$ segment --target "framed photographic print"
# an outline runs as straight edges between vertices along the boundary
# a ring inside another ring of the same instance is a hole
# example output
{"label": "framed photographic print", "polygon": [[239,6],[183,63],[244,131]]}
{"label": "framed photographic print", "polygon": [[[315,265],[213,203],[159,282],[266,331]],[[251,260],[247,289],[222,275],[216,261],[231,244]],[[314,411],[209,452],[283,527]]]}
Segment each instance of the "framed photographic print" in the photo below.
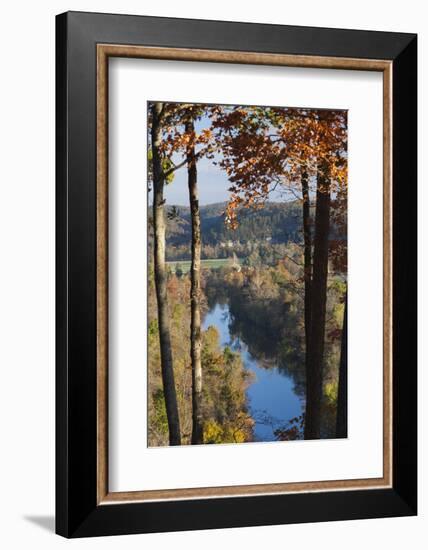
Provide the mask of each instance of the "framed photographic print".
{"label": "framed photographic print", "polygon": [[416,35],[406,34],[69,12],[57,18],[57,533],[71,537],[416,515]]}

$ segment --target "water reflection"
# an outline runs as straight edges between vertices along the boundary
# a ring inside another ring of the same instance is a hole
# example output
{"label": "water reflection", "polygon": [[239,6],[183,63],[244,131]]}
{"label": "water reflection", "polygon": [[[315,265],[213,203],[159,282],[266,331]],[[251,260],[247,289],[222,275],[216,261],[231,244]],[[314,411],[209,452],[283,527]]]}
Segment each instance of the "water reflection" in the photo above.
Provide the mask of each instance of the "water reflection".
{"label": "water reflection", "polygon": [[235,330],[239,327],[231,313],[229,304],[216,302],[205,316],[203,324],[204,331],[210,326],[214,326],[219,333],[220,343],[223,348],[228,346],[235,351],[239,351],[245,368],[254,373],[254,380],[246,391],[251,414],[256,423],[254,429],[254,440],[259,441],[275,441],[274,429],[286,425],[289,420],[302,414],[303,401],[299,387],[277,358],[277,341],[274,334],[269,345],[264,334],[264,345],[271,353],[256,353],[254,342],[244,341],[243,331],[239,331],[240,337]]}

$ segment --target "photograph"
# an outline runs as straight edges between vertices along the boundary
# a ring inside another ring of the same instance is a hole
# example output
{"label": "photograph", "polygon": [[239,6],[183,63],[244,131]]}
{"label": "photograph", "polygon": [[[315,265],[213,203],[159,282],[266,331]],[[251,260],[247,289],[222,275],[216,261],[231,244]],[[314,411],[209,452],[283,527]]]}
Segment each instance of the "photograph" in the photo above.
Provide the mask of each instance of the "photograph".
{"label": "photograph", "polygon": [[147,254],[147,320],[143,314],[141,322],[147,322],[147,430],[149,447],[188,445],[282,442],[347,438],[347,278],[348,110],[292,106],[233,105],[158,101],[147,101],[147,152],[148,233]]}

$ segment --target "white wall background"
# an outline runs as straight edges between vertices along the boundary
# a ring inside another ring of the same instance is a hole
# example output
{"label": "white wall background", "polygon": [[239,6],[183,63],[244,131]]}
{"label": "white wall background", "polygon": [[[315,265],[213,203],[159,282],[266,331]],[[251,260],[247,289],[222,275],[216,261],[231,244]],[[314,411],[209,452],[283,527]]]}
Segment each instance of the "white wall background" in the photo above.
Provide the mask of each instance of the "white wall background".
{"label": "white wall background", "polygon": [[[270,547],[347,549],[374,548],[381,545],[389,550],[408,548],[415,550],[425,548],[428,529],[427,478],[424,471],[420,471],[420,517],[412,518],[268,527],[66,541],[53,534],[54,492],[54,15],[67,10],[81,10],[270,23],[412,32],[419,32],[420,98],[425,78],[422,64],[426,61],[428,24],[421,1],[363,0],[346,3],[342,0],[307,0],[303,3],[268,1],[260,2],[217,0],[213,2],[164,0],[154,3],[127,0],[55,1],[9,2],[3,5],[0,21],[1,58],[0,115],[0,348],[0,545],[5,548],[59,548],[71,544],[75,548],[138,548],[144,545],[154,550],[172,545],[176,550],[203,547],[207,549],[239,545],[249,550]],[[427,390],[427,378],[423,370],[423,325],[424,293],[420,288],[420,464],[427,460],[422,435],[426,431],[427,409],[422,397]],[[423,159],[426,111],[421,104],[419,113],[420,125],[420,182],[424,182]],[[422,216],[428,205],[420,184],[420,228],[424,230]],[[420,257],[420,281],[427,275]],[[426,240],[422,234],[418,245],[421,253]]]}

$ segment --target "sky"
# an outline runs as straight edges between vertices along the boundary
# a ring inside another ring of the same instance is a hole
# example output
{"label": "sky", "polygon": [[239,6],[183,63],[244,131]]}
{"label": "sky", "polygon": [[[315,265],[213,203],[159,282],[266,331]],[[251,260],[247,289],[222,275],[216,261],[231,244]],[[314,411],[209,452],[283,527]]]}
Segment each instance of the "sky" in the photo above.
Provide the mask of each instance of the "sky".
{"label": "sky", "polygon": [[[226,174],[219,166],[213,165],[213,161],[202,157],[197,164],[197,176],[199,195],[199,203],[202,205],[228,201],[230,194],[228,190],[231,186]],[[187,177],[187,169],[185,165],[175,172],[173,182],[165,186],[164,193],[166,204],[184,206],[189,204]],[[280,191],[270,193],[269,200],[272,202],[282,201],[287,200],[282,195]],[[174,162],[179,161],[178,157]]]}
{"label": "sky", "polygon": [[[202,158],[197,164],[199,199],[200,205],[227,201],[229,197],[228,189],[231,185],[227,178],[226,173],[217,166],[213,165],[212,160]],[[187,176],[187,171],[186,166],[184,166],[175,172],[174,179],[172,183],[166,186],[164,193],[167,204],[174,205],[187,205],[189,201],[188,197]]]}

